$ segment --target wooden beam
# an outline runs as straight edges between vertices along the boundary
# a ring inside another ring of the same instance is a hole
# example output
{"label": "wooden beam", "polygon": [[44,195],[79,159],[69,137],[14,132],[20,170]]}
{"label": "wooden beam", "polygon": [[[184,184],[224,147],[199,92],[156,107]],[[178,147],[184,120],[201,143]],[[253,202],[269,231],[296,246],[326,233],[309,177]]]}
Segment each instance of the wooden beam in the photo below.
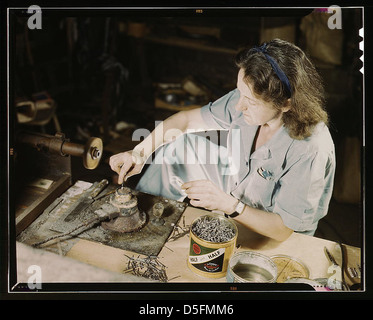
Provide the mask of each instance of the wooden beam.
{"label": "wooden beam", "polygon": [[47,207],[71,185],[71,176],[68,174],[64,174],[56,181],[51,185],[50,189],[41,196],[36,200],[21,213],[16,217],[16,234],[17,236],[31,224]]}

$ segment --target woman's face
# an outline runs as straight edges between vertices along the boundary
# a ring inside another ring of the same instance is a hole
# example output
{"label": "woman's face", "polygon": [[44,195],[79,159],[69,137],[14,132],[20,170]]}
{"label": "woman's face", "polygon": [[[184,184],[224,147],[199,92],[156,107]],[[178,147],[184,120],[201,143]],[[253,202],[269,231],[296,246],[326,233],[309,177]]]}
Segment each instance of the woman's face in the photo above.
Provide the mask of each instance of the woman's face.
{"label": "woman's face", "polygon": [[271,104],[259,99],[254,96],[251,84],[247,85],[244,81],[244,72],[241,68],[238,74],[237,87],[240,93],[240,98],[236,106],[236,110],[242,112],[246,123],[250,125],[259,125],[269,124],[273,122],[282,122],[282,113],[286,111],[285,108],[282,110],[275,109]]}

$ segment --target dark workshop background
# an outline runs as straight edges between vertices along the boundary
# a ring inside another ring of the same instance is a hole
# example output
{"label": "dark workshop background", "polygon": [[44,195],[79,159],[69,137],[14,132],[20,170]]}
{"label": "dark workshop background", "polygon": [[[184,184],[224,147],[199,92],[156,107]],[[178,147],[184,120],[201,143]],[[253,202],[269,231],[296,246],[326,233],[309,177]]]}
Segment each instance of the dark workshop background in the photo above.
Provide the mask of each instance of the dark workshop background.
{"label": "dark workshop background", "polygon": [[53,135],[57,132],[63,132],[72,142],[83,143],[90,137],[100,137],[104,143],[104,153],[100,166],[94,170],[86,170],[79,159],[72,157],[72,179],[93,182],[105,177],[115,182],[116,175],[109,169],[108,160],[111,155],[133,148],[132,133],[137,128],[153,129],[156,121],[162,120],[179,110],[200,106],[221,96],[235,87],[237,72],[233,62],[234,55],[241,47],[257,45],[273,38],[281,38],[295,43],[309,54],[323,77],[327,94],[326,108],[329,113],[331,121],[330,129],[335,142],[337,155],[337,169],[334,192],[328,216],[320,221],[316,236],[361,247],[363,233],[361,195],[362,93],[363,76],[359,70],[362,66],[358,32],[362,25],[361,9],[342,9],[342,29],[331,29],[327,28],[328,13],[296,9],[271,11],[267,10],[206,10],[199,12],[192,10],[146,10],[86,12],[53,12],[43,11],[42,30],[27,28],[27,15],[13,16],[15,30],[11,39],[11,84],[12,102],[31,99],[42,93],[54,101],[56,107],[43,120],[20,123],[14,117],[14,132],[24,128]]}

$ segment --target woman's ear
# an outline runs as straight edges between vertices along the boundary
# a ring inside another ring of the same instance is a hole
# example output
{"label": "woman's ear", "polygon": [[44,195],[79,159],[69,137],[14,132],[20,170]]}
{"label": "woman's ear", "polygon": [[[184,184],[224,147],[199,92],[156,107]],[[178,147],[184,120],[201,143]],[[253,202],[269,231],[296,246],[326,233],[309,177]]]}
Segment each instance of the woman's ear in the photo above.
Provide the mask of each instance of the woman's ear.
{"label": "woman's ear", "polygon": [[291,99],[289,99],[291,98],[287,99],[283,107],[282,106],[282,110],[284,113],[289,111],[291,107]]}

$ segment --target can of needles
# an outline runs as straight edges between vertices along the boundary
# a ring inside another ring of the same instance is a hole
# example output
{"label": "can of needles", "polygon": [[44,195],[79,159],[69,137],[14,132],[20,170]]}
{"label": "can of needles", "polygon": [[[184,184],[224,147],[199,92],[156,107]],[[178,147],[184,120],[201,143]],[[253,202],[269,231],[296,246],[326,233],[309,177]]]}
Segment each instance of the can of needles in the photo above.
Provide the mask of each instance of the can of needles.
{"label": "can of needles", "polygon": [[205,277],[214,278],[220,278],[226,276],[229,261],[234,251],[236,243],[238,232],[237,226],[233,222],[221,215],[214,213],[202,216],[194,220],[190,228],[190,246],[188,260],[188,267],[197,274]]}

